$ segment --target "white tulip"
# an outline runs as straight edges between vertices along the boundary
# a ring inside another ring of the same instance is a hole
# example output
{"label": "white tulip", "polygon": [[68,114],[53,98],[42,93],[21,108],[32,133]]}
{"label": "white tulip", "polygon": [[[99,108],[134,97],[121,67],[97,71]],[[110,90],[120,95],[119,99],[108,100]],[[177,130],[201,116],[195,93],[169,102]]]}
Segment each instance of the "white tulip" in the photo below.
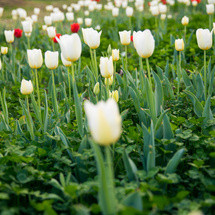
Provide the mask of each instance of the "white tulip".
{"label": "white tulip", "polygon": [[120,32],[119,31],[120,41],[122,45],[129,45],[131,41],[131,31],[127,31],[125,30]]}
{"label": "white tulip", "polygon": [[85,24],[88,28],[89,27],[92,25],[92,19],[90,18],[85,18]]}
{"label": "white tulip", "polygon": [[32,22],[30,21],[23,21],[22,23],[23,31],[26,33],[31,33],[32,31]]}
{"label": "white tulip", "polygon": [[212,15],[210,14],[214,14],[214,4],[207,4],[206,6],[206,10],[207,14]]}
{"label": "white tulip", "polygon": [[46,10],[50,12],[53,11],[53,5],[47,5],[46,8]]}
{"label": "white tulip", "polygon": [[40,11],[40,8],[34,8],[34,14],[39,15]]}
{"label": "white tulip", "polygon": [[56,39],[60,45],[61,51],[65,60],[73,62],[78,60],[79,59],[81,55],[82,49],[81,41],[79,35],[76,33],[71,34],[73,35],[64,35],[60,37],[60,39],[56,37]]}
{"label": "white tulip", "polygon": [[29,81],[28,81],[24,79],[22,79],[21,86],[20,90],[23,95],[28,95],[32,93],[33,91],[33,85],[30,79]]}
{"label": "white tulip", "polygon": [[9,31],[5,30],[4,33],[6,40],[7,43],[13,43],[14,41],[14,30],[7,30]]}
{"label": "white tulip", "polygon": [[77,23],[81,25],[82,23],[83,25],[83,18],[79,18],[81,17],[77,18]]}
{"label": "white tulip", "polygon": [[151,5],[150,10],[153,16],[158,16],[159,14],[159,9],[157,5],[156,6],[152,6]]}
{"label": "white tulip", "polygon": [[114,70],[113,66],[113,62],[112,57],[108,58],[109,57],[101,57],[100,60],[100,66],[99,64],[101,75],[105,78],[110,78],[113,74]]}
{"label": "white tulip", "polygon": [[100,38],[102,31],[98,32],[92,28],[82,28],[83,37],[84,41],[90,48],[95,49],[99,47],[100,43]]}
{"label": "white tulip", "polygon": [[199,48],[203,50],[207,50],[211,48],[212,46],[212,32],[209,31],[209,29],[198,29],[196,32],[197,41]]}
{"label": "white tulip", "polygon": [[187,25],[189,24],[189,18],[186,16],[184,16],[181,21],[182,25],[186,26]]}
{"label": "white tulip", "polygon": [[4,9],[5,8],[0,7],[0,17],[2,17]]}
{"label": "white tulip", "polygon": [[44,21],[47,26],[50,26],[52,24],[52,20],[51,16],[44,16]]}
{"label": "white tulip", "polygon": [[132,17],[133,15],[133,8],[131,7],[127,7],[126,9],[126,13],[127,17]]}
{"label": "white tulip", "polygon": [[112,15],[113,17],[117,17],[119,14],[119,8],[116,8],[116,7],[112,9]]}
{"label": "white tulip", "polygon": [[74,13],[72,12],[67,12],[66,15],[67,20],[70,22],[74,21]]}
{"label": "white tulip", "polygon": [[1,54],[3,54],[4,55],[8,53],[8,47],[1,47]]}
{"label": "white tulip", "polygon": [[59,53],[56,51],[57,52],[47,51],[45,53],[45,64],[47,68],[52,69],[56,69],[58,67],[58,63]]}
{"label": "white tulip", "polygon": [[161,3],[158,5],[159,11],[161,14],[166,14],[167,12],[167,6]]}
{"label": "white tulip", "polygon": [[28,62],[30,67],[34,69],[37,69],[41,67],[43,63],[43,58],[41,49],[35,49],[29,50],[28,48],[27,52]]}
{"label": "white tulip", "polygon": [[118,61],[119,59],[119,49],[113,49],[112,52],[112,57],[113,61]]}
{"label": "white tulip", "polygon": [[38,16],[34,14],[34,15],[31,16],[31,18],[34,24],[35,23],[38,21]]}
{"label": "white tulip", "polygon": [[183,51],[184,49],[184,43],[183,39],[176,39],[175,42],[175,49],[178,51]]}
{"label": "white tulip", "polygon": [[101,101],[95,105],[92,103],[88,101],[86,101],[84,105],[87,118],[89,127],[92,137],[96,143],[101,144],[99,145],[107,146],[116,142],[119,138],[121,134],[121,118],[117,104],[113,99],[109,99],[105,102]]}
{"label": "white tulip", "polygon": [[47,31],[48,35],[51,39],[55,38],[56,34],[56,28],[52,26],[48,27],[47,26]]}
{"label": "white tulip", "polygon": [[134,46],[139,56],[143,58],[148,58],[153,54],[155,46],[155,41],[153,35],[152,35],[150,30],[147,29],[143,31],[144,32],[139,31],[133,36]]}

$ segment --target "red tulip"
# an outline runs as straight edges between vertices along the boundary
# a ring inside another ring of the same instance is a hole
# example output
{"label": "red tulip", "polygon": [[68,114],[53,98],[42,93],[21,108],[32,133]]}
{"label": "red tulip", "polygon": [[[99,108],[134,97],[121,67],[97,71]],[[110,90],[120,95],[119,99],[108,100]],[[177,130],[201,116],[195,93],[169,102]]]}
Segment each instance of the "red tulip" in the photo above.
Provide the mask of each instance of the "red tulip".
{"label": "red tulip", "polygon": [[54,43],[58,43],[56,39],[56,36],[58,38],[62,37],[61,36],[60,32],[59,34],[58,32],[55,37],[55,38],[53,38]]}
{"label": "red tulip", "polygon": [[131,35],[131,40],[133,43],[133,35]]}
{"label": "red tulip", "polygon": [[22,32],[24,32],[20,29],[14,29],[14,35],[17,39],[18,38],[22,37]]}
{"label": "red tulip", "polygon": [[81,26],[77,23],[73,23],[72,25],[71,23],[71,30],[73,33],[77,33],[79,31],[80,27]]}

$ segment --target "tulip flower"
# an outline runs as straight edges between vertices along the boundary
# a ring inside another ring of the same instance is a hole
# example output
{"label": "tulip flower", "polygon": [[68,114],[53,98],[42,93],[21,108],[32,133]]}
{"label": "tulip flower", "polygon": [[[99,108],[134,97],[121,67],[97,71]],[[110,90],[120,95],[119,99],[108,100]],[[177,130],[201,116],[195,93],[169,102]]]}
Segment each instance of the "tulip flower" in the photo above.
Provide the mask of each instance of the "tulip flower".
{"label": "tulip flower", "polygon": [[113,75],[109,78],[105,78],[105,85],[109,84],[110,87],[113,83]]}
{"label": "tulip flower", "polygon": [[155,41],[153,35],[152,35],[150,30],[147,29],[143,31],[144,32],[139,31],[133,35],[134,46],[139,56],[146,59],[147,68],[148,72],[148,76],[150,84],[152,87],[151,76],[150,71],[148,58],[153,54],[155,46]]}
{"label": "tulip flower", "polygon": [[64,66],[69,67],[73,64],[72,63],[71,61],[68,61],[64,58],[62,52],[61,54],[61,60]]}
{"label": "tulip flower", "polygon": [[32,93],[33,91],[33,85],[30,79],[29,81],[28,81],[24,79],[22,79],[21,86],[20,90],[23,95],[28,95]]}
{"label": "tulip flower", "polygon": [[22,36],[22,30],[20,29],[14,29],[14,36],[17,38],[21,38]]}
{"label": "tulip flower", "polygon": [[56,69],[58,66],[58,62],[59,54],[56,50],[56,52],[46,51],[45,54],[45,64],[47,68],[52,69]]}
{"label": "tulip flower", "polygon": [[84,104],[85,111],[87,116],[88,123],[91,134],[95,142],[99,144],[104,146],[108,146],[116,142],[119,138],[121,134],[121,118],[117,104],[113,99],[108,99],[107,102],[102,101],[95,105],[87,100]]}
{"label": "tulip flower", "polygon": [[82,25],[83,23],[83,18],[79,18],[81,17],[77,18],[77,20],[78,24]]}
{"label": "tulip flower", "polygon": [[114,71],[113,62],[112,57],[108,58],[109,57],[101,57],[100,59],[100,63],[99,68],[100,66],[100,72],[102,76],[102,77],[106,78],[106,93],[108,99],[109,89],[109,79],[112,75],[113,77]]}
{"label": "tulip flower", "polygon": [[10,31],[9,29],[8,31],[6,30],[5,29],[4,33],[6,40],[7,43],[13,43],[14,41],[14,30]]}
{"label": "tulip flower", "polygon": [[64,35],[59,38],[60,39],[56,38],[60,46],[61,50],[61,51],[65,60],[72,62],[77,61],[80,57],[82,50],[81,42],[80,38],[78,34],[75,33],[71,35]]}
{"label": "tulip flower", "polygon": [[25,33],[31,33],[32,31],[32,22],[30,21],[23,21],[22,24],[23,29]]}
{"label": "tulip flower", "polygon": [[74,20],[74,13],[70,12],[68,12],[67,14],[66,12],[66,17],[69,22],[75,21]]}
{"label": "tulip flower", "polygon": [[119,95],[118,90],[116,90],[112,92],[110,97],[116,101],[114,102],[118,102],[119,100]]}
{"label": "tulip flower", "polygon": [[90,18],[85,18],[85,24],[88,28],[89,27],[92,25],[92,19]]}
{"label": "tulip flower", "polygon": [[112,51],[112,55],[113,61],[118,61],[119,59],[119,49],[113,49]]}
{"label": "tulip flower", "polygon": [[52,20],[51,16],[44,16],[44,19],[45,25],[49,26],[52,25]]}
{"label": "tulip flower", "polygon": [[4,9],[5,8],[0,7],[0,17],[2,17]]}
{"label": "tulip flower", "polygon": [[207,29],[198,29],[196,32],[197,42],[200,49],[204,50],[204,76],[205,98],[205,102],[207,98],[207,77],[206,60],[206,50],[210,49],[212,46],[212,32],[211,32]]}
{"label": "tulip flower", "polygon": [[119,14],[119,8],[116,7],[112,9],[112,15],[113,17],[117,17]]}
{"label": "tulip flower", "polygon": [[55,38],[56,34],[56,28],[52,26],[48,27],[47,26],[47,31],[48,35],[51,39]]}
{"label": "tulip flower", "polygon": [[127,17],[132,17],[133,15],[133,8],[131,7],[127,7],[126,9],[126,13]]}
{"label": "tulip flower", "polygon": [[189,18],[186,16],[184,16],[181,21],[182,25],[187,26],[189,23]]}
{"label": "tulip flower", "polygon": [[131,41],[131,31],[127,31],[126,30],[119,32],[120,40],[120,41],[122,45],[125,45],[125,70],[127,70],[127,63],[128,65],[127,60],[127,45],[129,45]]}
{"label": "tulip flower", "polygon": [[180,81],[182,76],[181,65],[181,53],[184,49],[184,43],[183,39],[179,39],[175,40],[175,48],[178,52],[179,50],[179,69],[177,70],[178,72],[178,84],[177,91],[177,95],[179,95],[180,87]]}
{"label": "tulip flower", "polygon": [[8,53],[8,47],[1,47],[1,54],[3,54],[4,55]]}
{"label": "tulip flower", "polygon": [[40,11],[40,8],[34,8],[34,14],[39,15]]}
{"label": "tulip flower", "polygon": [[40,96],[39,89],[38,76],[37,69],[41,67],[43,63],[43,58],[41,49],[35,49],[29,50],[28,48],[27,53],[28,60],[29,66],[33,69],[35,69],[36,86],[37,89],[38,103],[39,109],[40,107]]}
{"label": "tulip flower", "polygon": [[77,23],[73,23],[72,25],[71,23],[71,32],[73,33],[77,33],[79,31],[80,27],[81,26]]}
{"label": "tulip flower", "polygon": [[100,43],[100,38],[102,31],[98,32],[92,28],[85,28],[87,29],[82,28],[82,30],[84,41],[91,49],[95,49],[99,47]]}
{"label": "tulip flower", "polygon": [[209,29],[213,28],[212,27],[213,20],[214,8],[214,4],[206,4],[206,11],[209,16]]}

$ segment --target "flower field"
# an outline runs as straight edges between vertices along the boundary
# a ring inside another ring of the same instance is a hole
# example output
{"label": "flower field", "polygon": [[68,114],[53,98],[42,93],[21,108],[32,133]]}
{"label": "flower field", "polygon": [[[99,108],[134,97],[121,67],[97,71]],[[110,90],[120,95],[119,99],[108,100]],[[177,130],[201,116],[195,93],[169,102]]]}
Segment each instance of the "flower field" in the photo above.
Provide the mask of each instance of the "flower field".
{"label": "flower field", "polygon": [[69,214],[86,215],[177,215],[215,215],[215,66],[215,39],[214,0],[151,0],[122,0],[96,1],[86,0],[58,2],[35,1],[35,7],[27,8],[25,4],[0,8],[0,45],[1,49],[0,64],[0,215],[26,214],[63,215]]}

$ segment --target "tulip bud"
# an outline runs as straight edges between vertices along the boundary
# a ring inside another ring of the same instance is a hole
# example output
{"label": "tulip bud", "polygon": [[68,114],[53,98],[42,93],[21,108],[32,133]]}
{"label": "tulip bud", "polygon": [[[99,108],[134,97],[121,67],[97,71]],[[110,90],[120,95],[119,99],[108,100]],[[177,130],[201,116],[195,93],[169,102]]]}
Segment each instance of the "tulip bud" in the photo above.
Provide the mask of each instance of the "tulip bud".
{"label": "tulip bud", "polygon": [[43,31],[47,31],[47,26],[46,25],[42,25],[42,29]]}
{"label": "tulip bud", "polygon": [[33,91],[33,85],[30,79],[29,81],[28,81],[24,79],[22,79],[21,86],[20,90],[23,95],[28,95],[32,93]]}
{"label": "tulip bud", "polygon": [[61,51],[65,60],[73,62],[78,60],[79,59],[81,55],[82,49],[81,41],[79,35],[76,33],[71,34],[73,35],[64,35],[59,38],[56,37],[56,39],[60,45]]}
{"label": "tulip bud", "polygon": [[93,91],[95,95],[98,95],[100,91],[100,86],[99,82],[97,82],[94,87]]}
{"label": "tulip bud", "polygon": [[1,54],[3,54],[4,55],[8,53],[8,47],[1,47]]}
{"label": "tulip bud", "polygon": [[186,16],[184,16],[181,21],[182,25],[187,26],[189,23],[189,18]]}
{"label": "tulip bud", "polygon": [[56,34],[56,30],[55,27],[51,26],[49,27],[47,27],[47,31],[48,35],[51,39],[55,38]]}
{"label": "tulip bud", "polygon": [[116,90],[112,92],[112,97],[117,103],[119,101],[119,97],[118,90]]}
{"label": "tulip bud", "polygon": [[127,31],[125,30],[120,32],[119,31],[120,41],[122,45],[129,45],[131,40],[131,31]]}
{"label": "tulip bud", "polygon": [[87,29],[82,28],[82,30],[84,41],[91,49],[95,49],[99,47],[100,43],[100,38],[102,31],[98,32],[92,28],[85,28]]}
{"label": "tulip bud", "polygon": [[58,66],[58,61],[59,53],[56,51],[57,52],[47,51],[45,53],[45,64],[47,68],[52,69],[56,69]]}
{"label": "tulip bud", "polygon": [[113,61],[118,61],[119,59],[119,49],[113,49],[112,51],[112,55]]}
{"label": "tulip bud", "polygon": [[62,52],[61,54],[61,60],[64,66],[69,67],[73,64],[72,63],[71,61],[68,61],[64,58]]}
{"label": "tulip bud", "polygon": [[105,85],[107,85],[108,83],[109,86],[113,84],[113,75],[109,78],[105,78]]}
{"label": "tulip bud", "polygon": [[178,51],[183,51],[184,49],[184,43],[183,39],[176,39],[175,42],[175,49]]}
{"label": "tulip bud", "polygon": [[93,138],[98,144],[105,146],[107,146],[116,142],[119,138],[121,134],[121,118],[117,104],[113,99],[109,99],[105,102],[101,101],[95,105],[87,100],[84,104],[84,105],[87,118],[90,131]]}
{"label": "tulip bud", "polygon": [[148,58],[153,54],[155,46],[155,41],[153,35],[152,35],[150,30],[147,29],[142,32],[140,31],[136,32],[138,33],[134,32],[133,36],[133,40],[134,46],[139,56],[143,58]]}
{"label": "tulip bud", "polygon": [[30,67],[34,69],[37,69],[41,67],[43,63],[43,58],[41,49],[35,49],[29,50],[28,48],[27,52],[28,62]]}
{"label": "tulip bud", "polygon": [[112,57],[108,58],[109,57],[101,57],[100,60],[100,69],[101,75],[105,78],[110,78],[113,74],[114,69],[113,66],[113,62]]}
{"label": "tulip bud", "polygon": [[211,32],[207,29],[198,29],[196,32],[197,41],[199,48],[203,50],[207,50],[211,48],[212,46],[212,32]]}
{"label": "tulip bud", "polygon": [[208,15],[210,15],[214,13],[214,4],[206,4],[206,11]]}
{"label": "tulip bud", "polygon": [[13,43],[14,41],[14,30],[10,31],[9,29],[9,31],[5,30],[4,33],[6,40],[7,43]]}

